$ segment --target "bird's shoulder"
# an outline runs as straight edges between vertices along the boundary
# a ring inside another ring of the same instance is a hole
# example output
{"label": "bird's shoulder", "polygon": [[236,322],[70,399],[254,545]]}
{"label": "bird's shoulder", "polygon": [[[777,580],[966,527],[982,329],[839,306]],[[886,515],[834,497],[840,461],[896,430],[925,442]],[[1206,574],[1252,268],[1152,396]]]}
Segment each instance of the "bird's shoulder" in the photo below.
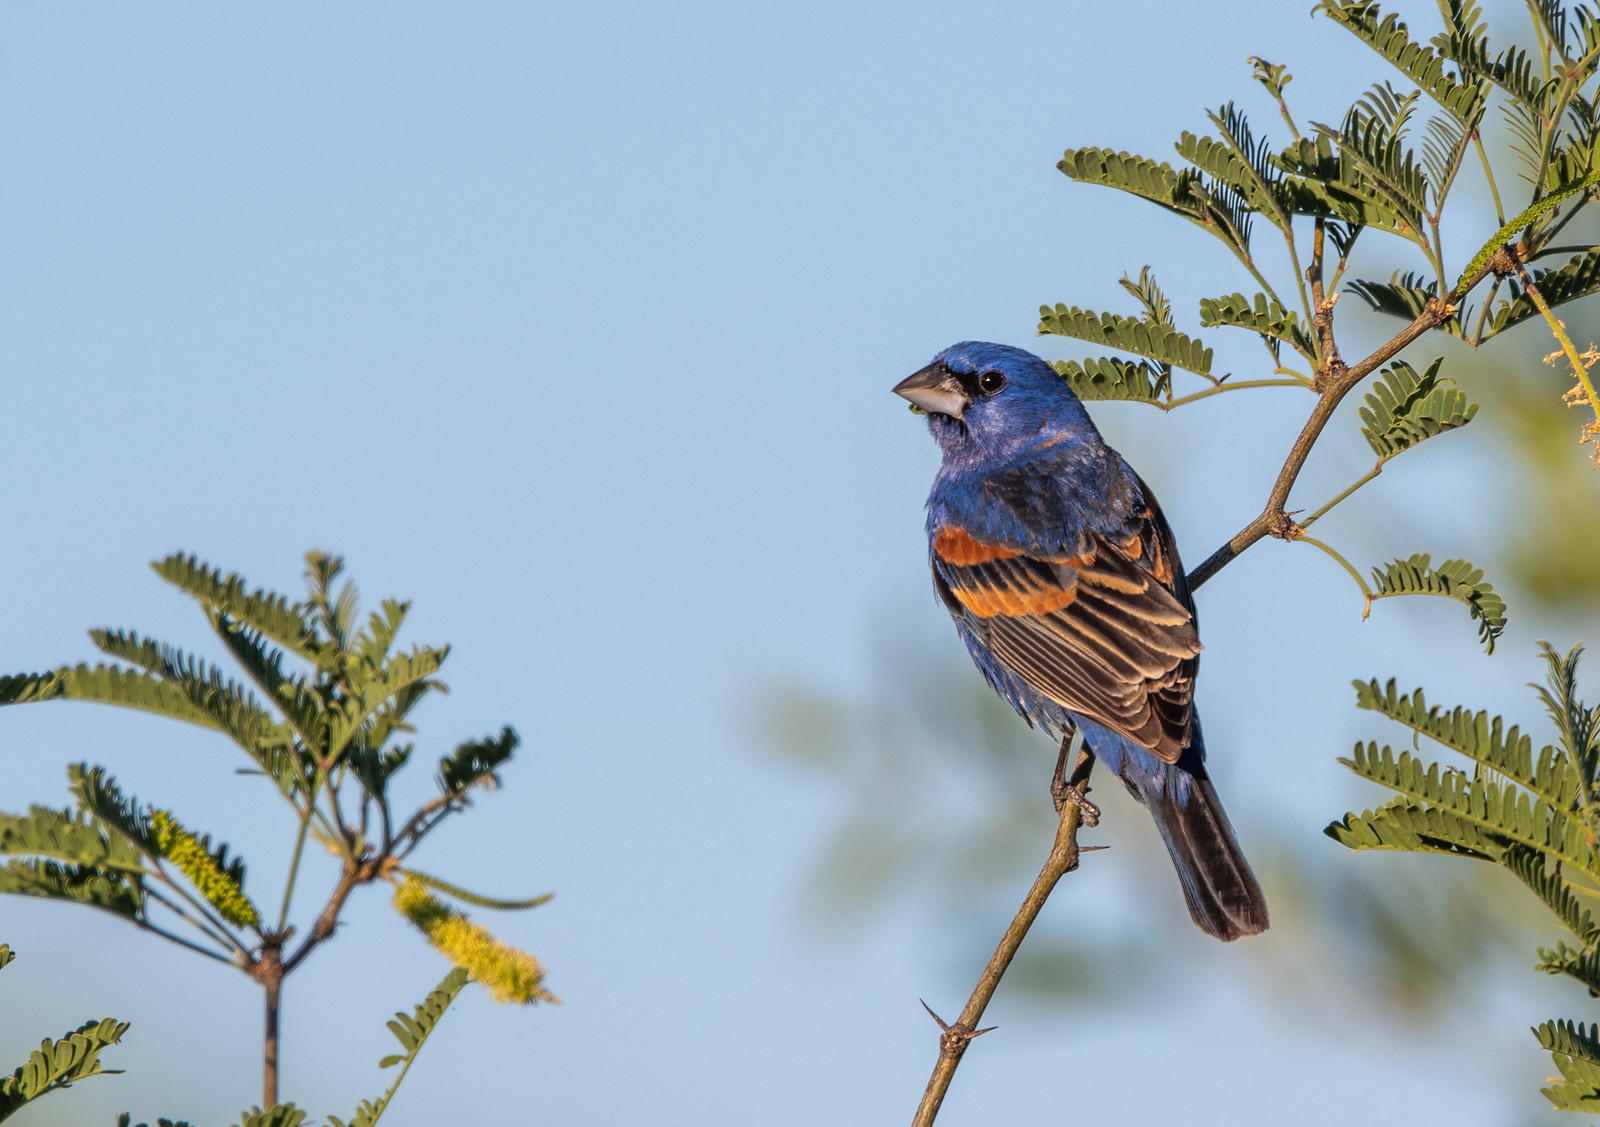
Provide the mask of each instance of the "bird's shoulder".
{"label": "bird's shoulder", "polygon": [[945,526],[962,528],[980,542],[1048,556],[1072,554],[1095,536],[1124,537],[1143,519],[1147,491],[1125,461],[1105,444],[1060,441],[1045,444],[1008,459],[970,464],[955,471],[941,473],[930,496],[928,530],[931,542]]}

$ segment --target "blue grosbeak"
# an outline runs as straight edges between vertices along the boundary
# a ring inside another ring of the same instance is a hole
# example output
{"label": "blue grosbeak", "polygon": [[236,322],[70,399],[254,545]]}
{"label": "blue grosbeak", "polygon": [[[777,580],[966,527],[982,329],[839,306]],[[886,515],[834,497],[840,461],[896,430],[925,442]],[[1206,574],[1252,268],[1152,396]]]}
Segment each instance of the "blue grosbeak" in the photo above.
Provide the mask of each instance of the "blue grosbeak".
{"label": "blue grosbeak", "polygon": [[[1149,488],[1101,436],[1067,383],[1039,357],[1011,346],[965,341],[947,349],[893,390],[923,410],[944,457],[927,504],[933,584],[985,679],[1028,721],[1065,740],[1078,730],[1092,752],[1152,814],[1170,853],[1192,918],[1201,929],[1225,941],[1267,929],[1268,908],[1205,770],[1204,741],[1192,698],[1200,648],[1194,606],[1171,532]],[[1080,793],[1068,796],[1094,814]]]}

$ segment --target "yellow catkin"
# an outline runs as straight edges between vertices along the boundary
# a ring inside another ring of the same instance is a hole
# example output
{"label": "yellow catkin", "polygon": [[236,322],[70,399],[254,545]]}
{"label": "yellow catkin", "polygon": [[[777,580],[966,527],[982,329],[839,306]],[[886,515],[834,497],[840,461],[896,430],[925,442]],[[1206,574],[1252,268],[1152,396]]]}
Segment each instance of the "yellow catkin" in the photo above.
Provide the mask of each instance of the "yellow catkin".
{"label": "yellow catkin", "polygon": [[256,928],[260,922],[259,911],[244,894],[239,884],[220,868],[210,853],[166,811],[156,810],[151,813],[150,823],[162,855],[172,862],[211,906],[228,922],[239,928]]}
{"label": "yellow catkin", "polygon": [[483,928],[470,922],[465,915],[449,907],[430,894],[420,882],[408,877],[396,890],[393,900],[395,907],[426,936],[430,943],[454,964],[466,970],[497,1002],[527,1004],[539,1001],[559,1003],[559,999],[541,987],[545,969],[534,956],[505,944]]}

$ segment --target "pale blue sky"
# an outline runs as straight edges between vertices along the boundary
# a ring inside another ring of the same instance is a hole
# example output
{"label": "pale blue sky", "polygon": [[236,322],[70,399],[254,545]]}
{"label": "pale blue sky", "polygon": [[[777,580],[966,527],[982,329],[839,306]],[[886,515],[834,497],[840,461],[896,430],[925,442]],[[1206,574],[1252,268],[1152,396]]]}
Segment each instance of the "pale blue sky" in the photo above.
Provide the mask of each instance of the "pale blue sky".
{"label": "pale blue sky", "polygon": [[[934,1034],[917,998],[954,1011],[976,969],[947,966],[918,916],[899,916],[862,948],[823,951],[806,939],[797,888],[832,814],[831,797],[753,756],[738,716],[762,678],[798,676],[850,688],[870,673],[870,631],[888,615],[931,618],[920,518],[935,449],[888,387],[954,339],[1030,343],[1040,301],[1123,307],[1117,276],[1152,262],[1192,327],[1195,298],[1248,284],[1201,233],[1148,207],[1069,184],[1052,166],[1066,144],[1104,143],[1157,155],[1231,96],[1279,135],[1245,57],[1289,62],[1306,116],[1330,120],[1379,67],[1333,27],[1280,0],[1190,4],[418,4],[0,5],[0,458],[6,494],[0,572],[0,670],[36,669],[89,656],[86,627],[117,624],[199,644],[204,622],[144,566],[177,547],[293,594],[307,547],[343,551],[366,596],[415,598],[414,636],[453,643],[448,696],[423,712],[419,753],[513,723],[525,739],[506,786],[431,848],[432,868],[498,894],[558,893],[551,906],[494,926],[547,960],[562,1009],[505,1010],[469,993],[411,1075],[395,1123],[871,1125],[908,1118],[932,1060]],[[1315,1034],[1295,1022],[1292,983],[1274,1001],[1227,974],[1192,997],[1130,1013],[1008,1011],[963,1067],[941,1123],[1342,1122],[1381,1097],[1368,1123],[1501,1123],[1547,1066],[1514,1029],[1470,1044],[1522,1046],[1522,1072],[1431,1077],[1449,1058],[1373,1028]],[[1435,666],[1467,697],[1526,712],[1535,628],[1518,621],[1491,668],[1456,606],[1385,607],[1364,625],[1348,582],[1325,558],[1268,542],[1205,589],[1207,731],[1230,807],[1318,831],[1357,798],[1334,761],[1362,726],[1348,703],[1348,677]],[[0,1061],[92,1013],[135,1022],[111,1063],[129,1072],[54,1099],[77,1122],[108,1122],[122,1108],[222,1125],[258,1091],[258,993],[247,981],[84,913],[5,900],[0,935],[23,955],[0,987],[25,1022],[0,1022]],[[286,839],[276,809],[211,736],[125,713],[55,705],[0,713],[6,808],[62,800],[64,764],[86,757],[201,826],[235,825],[254,878],[270,883]],[[374,893],[286,990],[285,1093],[325,1116],[379,1091],[387,1014],[422,997],[444,968]],[[1173,419],[1131,407],[1098,412],[1107,432],[1156,485],[1192,565],[1252,515],[1305,407],[1286,393],[1268,393],[1242,415],[1218,400]],[[1383,497],[1328,526],[1368,553],[1468,554],[1489,541],[1468,495],[1496,488],[1487,434],[1464,434],[1392,475],[1439,498],[1430,542],[1389,533]],[[1307,499],[1325,497],[1371,461],[1350,424],[1308,475]],[[1219,337],[1219,365],[1254,372],[1260,348]],[[1093,878],[1116,894],[1110,860]]]}

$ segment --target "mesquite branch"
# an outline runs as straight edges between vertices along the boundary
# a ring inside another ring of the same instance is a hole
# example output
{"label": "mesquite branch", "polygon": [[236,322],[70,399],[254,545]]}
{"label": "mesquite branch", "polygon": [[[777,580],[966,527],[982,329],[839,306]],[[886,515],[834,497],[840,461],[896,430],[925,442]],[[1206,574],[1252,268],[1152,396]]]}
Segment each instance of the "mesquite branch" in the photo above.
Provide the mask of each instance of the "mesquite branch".
{"label": "mesquite branch", "polygon": [[[1294,540],[1301,532],[1286,510],[1289,495],[1313,448],[1341,401],[1363,380],[1413,342],[1457,314],[1460,301],[1487,276],[1512,270],[1513,253],[1503,246],[1488,263],[1460,281],[1442,300],[1432,300],[1418,317],[1377,350],[1353,366],[1344,366],[1333,343],[1332,323],[1334,294],[1317,303],[1318,331],[1325,341],[1323,365],[1318,369],[1313,386],[1320,396],[1276,478],[1262,512],[1187,576],[1191,591],[1199,588],[1245,550],[1268,535]],[[1314,289],[1321,289],[1320,271],[1311,281]],[[1307,272],[1320,269],[1320,257]]]}
{"label": "mesquite branch", "polygon": [[[913,1127],[931,1127],[963,1054],[971,1040],[989,1030],[977,1028],[985,1010],[1032,925],[1060,878],[1077,867],[1081,851],[1076,841],[1083,814],[1082,806],[1071,801],[1060,802],[1059,820],[1051,852],[956,1021],[948,1024],[929,1011],[941,1028],[939,1056],[913,1122]],[[1069,784],[1085,794],[1093,757],[1086,749],[1080,753]],[[1063,743],[1061,755],[1067,756],[1071,738]]]}

